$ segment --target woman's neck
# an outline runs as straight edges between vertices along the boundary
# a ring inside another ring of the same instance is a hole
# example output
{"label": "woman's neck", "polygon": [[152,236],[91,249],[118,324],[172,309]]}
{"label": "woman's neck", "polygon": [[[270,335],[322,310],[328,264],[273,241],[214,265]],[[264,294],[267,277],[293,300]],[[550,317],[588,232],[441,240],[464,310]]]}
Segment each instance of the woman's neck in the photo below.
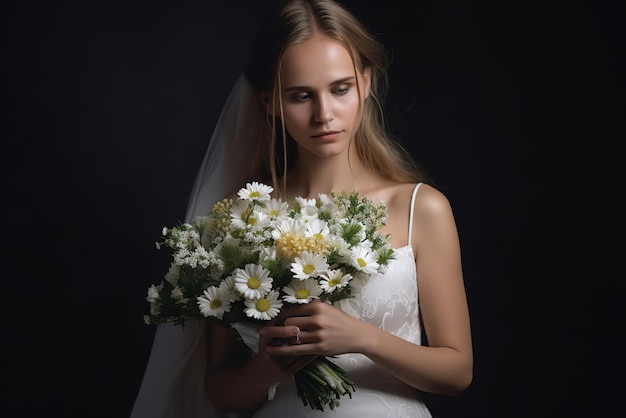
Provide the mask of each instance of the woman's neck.
{"label": "woman's neck", "polygon": [[297,196],[312,198],[321,193],[329,194],[333,192],[344,192],[361,191],[379,176],[367,169],[358,158],[351,158],[349,163],[346,158],[338,158],[340,157],[301,161],[287,174],[287,198],[292,199]]}

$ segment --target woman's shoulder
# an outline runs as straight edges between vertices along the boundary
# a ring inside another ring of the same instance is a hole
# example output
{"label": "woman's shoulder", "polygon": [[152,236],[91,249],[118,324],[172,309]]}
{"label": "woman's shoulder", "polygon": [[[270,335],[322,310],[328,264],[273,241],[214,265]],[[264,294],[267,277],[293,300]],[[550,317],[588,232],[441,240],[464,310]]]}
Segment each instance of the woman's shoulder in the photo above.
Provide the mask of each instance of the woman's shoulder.
{"label": "woman's shoulder", "polygon": [[415,196],[414,205],[415,209],[418,210],[424,214],[433,216],[442,212],[446,212],[450,210],[450,202],[447,196],[441,191],[433,185],[426,183],[421,183]]}
{"label": "woman's shoulder", "polygon": [[452,211],[451,205],[447,196],[438,188],[428,183],[423,182],[421,183],[412,183],[398,184],[385,190],[385,199],[380,199],[386,202],[391,217],[395,214],[400,215],[405,212],[414,211],[413,219],[414,223],[419,223],[432,224],[442,222],[446,223],[451,219]]}
{"label": "woman's shoulder", "polygon": [[447,196],[434,186],[424,181],[419,183],[389,183],[367,194],[373,198],[384,202],[388,206],[409,208],[413,204],[416,209],[429,212],[435,212],[446,209],[450,205]]}

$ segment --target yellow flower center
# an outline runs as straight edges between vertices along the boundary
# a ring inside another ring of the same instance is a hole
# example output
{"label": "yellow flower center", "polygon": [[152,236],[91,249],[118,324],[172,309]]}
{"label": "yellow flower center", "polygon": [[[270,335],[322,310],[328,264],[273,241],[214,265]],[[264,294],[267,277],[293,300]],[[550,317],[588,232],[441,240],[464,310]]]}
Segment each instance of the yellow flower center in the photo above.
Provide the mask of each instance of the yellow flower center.
{"label": "yellow flower center", "polygon": [[273,209],[273,210],[270,211],[270,215],[271,217],[275,217],[278,216],[278,210]]}
{"label": "yellow flower center", "polygon": [[324,238],[322,234],[320,233],[316,233],[312,236],[317,240],[324,240]]}
{"label": "yellow flower center", "polygon": [[270,309],[271,305],[269,301],[265,298],[262,298],[256,301],[256,307],[257,311],[262,312],[264,312]]}
{"label": "yellow flower center", "polygon": [[257,191],[251,191],[249,197],[252,198],[257,198],[261,196],[259,192]]}
{"label": "yellow flower center", "polygon": [[357,258],[357,260],[356,260],[358,265],[362,268],[366,266],[367,264],[365,260],[361,258]]}
{"label": "yellow flower center", "polygon": [[315,267],[314,265],[309,263],[303,266],[303,272],[308,275],[309,275],[315,271]]}
{"label": "yellow flower center", "polygon": [[310,296],[310,292],[306,289],[302,288],[300,289],[298,289],[295,293],[295,297],[298,299],[306,299]]}
{"label": "yellow flower center", "polygon": [[222,302],[219,300],[212,300],[210,303],[210,308],[213,309],[217,309],[221,307],[222,306]]}
{"label": "yellow flower center", "polygon": [[252,276],[254,277],[250,277],[247,282],[248,288],[253,289],[258,289],[261,285],[261,280],[257,277],[256,277]]}
{"label": "yellow flower center", "polygon": [[341,281],[339,278],[334,278],[330,280],[329,279],[328,285],[329,283],[329,287],[333,287],[339,285]]}

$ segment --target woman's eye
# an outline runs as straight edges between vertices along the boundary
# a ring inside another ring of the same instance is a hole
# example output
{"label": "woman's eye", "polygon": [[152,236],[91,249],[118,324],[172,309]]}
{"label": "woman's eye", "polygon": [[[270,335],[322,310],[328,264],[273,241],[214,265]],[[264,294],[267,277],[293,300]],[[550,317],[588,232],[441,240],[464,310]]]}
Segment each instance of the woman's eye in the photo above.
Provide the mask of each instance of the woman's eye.
{"label": "woman's eye", "polygon": [[304,93],[304,92],[302,93],[297,93],[292,96],[293,100],[295,101],[302,102],[307,100],[310,98],[310,94],[308,93]]}
{"label": "woman's eye", "polygon": [[347,94],[350,89],[349,86],[345,85],[341,85],[343,86],[339,86],[333,90],[333,92],[334,94],[343,95]]}

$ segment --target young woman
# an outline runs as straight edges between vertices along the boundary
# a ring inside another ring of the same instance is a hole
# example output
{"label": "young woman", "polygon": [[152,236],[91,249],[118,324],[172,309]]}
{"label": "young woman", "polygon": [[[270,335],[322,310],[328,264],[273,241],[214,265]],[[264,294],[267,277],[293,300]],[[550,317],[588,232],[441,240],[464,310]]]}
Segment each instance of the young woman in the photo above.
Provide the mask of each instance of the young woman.
{"label": "young woman", "polygon": [[[459,237],[448,198],[430,184],[402,147],[385,132],[381,111],[386,85],[386,55],[381,45],[350,12],[333,0],[288,0],[261,28],[248,68],[231,95],[210,146],[190,201],[188,217],[209,212],[212,203],[236,191],[248,181],[262,181],[273,185],[275,195],[289,202],[298,196],[313,198],[321,193],[358,191],[362,195],[387,204],[388,217],[383,232],[389,233],[397,255],[386,274],[372,277],[354,299],[336,306],[319,302],[292,307],[261,330],[257,356],[252,354],[229,330],[213,324],[208,331],[200,324],[183,332],[159,329],[142,389],[135,405],[134,417],[148,416],[146,404],[152,404],[151,416],[184,416],[210,416],[211,405],[219,411],[259,417],[299,417],[325,415],[348,417],[430,417],[430,413],[419,395],[420,391],[453,395],[464,391],[472,381],[473,367],[471,331],[462,271]],[[315,411],[303,405],[294,388],[294,374],[317,356],[336,356],[336,362],[347,370],[356,387],[351,399],[345,396],[336,410]],[[153,371],[167,363],[177,363],[166,373]],[[159,379],[160,388],[151,392],[149,380]],[[278,383],[277,390],[270,401],[267,394]],[[179,345],[174,351],[157,347]],[[181,361],[171,361],[177,351]],[[274,346],[277,339],[287,343]]]}

